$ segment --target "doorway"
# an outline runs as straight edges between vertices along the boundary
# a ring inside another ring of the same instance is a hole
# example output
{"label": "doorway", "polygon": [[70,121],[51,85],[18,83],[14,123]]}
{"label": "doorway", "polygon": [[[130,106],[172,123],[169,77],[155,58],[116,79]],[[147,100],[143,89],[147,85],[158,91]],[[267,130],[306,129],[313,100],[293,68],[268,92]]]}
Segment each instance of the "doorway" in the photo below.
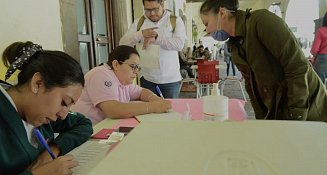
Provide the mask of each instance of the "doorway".
{"label": "doorway", "polygon": [[113,41],[112,18],[112,4],[110,0],[76,0],[76,5],[78,36],[79,50],[80,62],[82,69],[84,73],[88,72],[91,69],[102,63],[106,63],[108,59],[109,54],[113,48]]}

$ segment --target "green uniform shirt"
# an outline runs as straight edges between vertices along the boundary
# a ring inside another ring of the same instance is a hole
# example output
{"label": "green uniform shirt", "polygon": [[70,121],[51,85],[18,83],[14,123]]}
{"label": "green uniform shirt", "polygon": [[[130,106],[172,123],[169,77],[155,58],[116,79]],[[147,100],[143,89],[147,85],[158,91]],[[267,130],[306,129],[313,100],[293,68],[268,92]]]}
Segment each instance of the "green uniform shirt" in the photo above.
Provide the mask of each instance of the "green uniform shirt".
{"label": "green uniform shirt", "polygon": [[[28,140],[26,132],[21,118],[10,102],[0,90],[0,163],[0,174],[31,174],[31,172],[25,171],[28,166],[35,160],[36,160],[39,154],[43,152],[46,149],[39,145],[38,148],[33,147]],[[60,150],[60,153],[63,155],[84,142],[89,139],[93,131],[91,121],[80,114],[76,113],[69,113],[65,120],[58,120],[55,122],[50,122],[50,124],[46,124],[39,127],[42,134],[48,140],[50,144],[56,144]],[[54,133],[59,133],[59,136],[54,139]]]}
{"label": "green uniform shirt", "polygon": [[267,10],[258,10],[251,13],[242,11],[236,11],[236,21],[235,38],[230,41],[232,45],[232,60],[241,72],[245,80],[245,85],[251,101],[257,119],[275,119],[298,120],[316,120],[327,121],[327,93],[325,87],[313,70],[311,65],[305,57],[296,39],[284,21],[279,17]]}

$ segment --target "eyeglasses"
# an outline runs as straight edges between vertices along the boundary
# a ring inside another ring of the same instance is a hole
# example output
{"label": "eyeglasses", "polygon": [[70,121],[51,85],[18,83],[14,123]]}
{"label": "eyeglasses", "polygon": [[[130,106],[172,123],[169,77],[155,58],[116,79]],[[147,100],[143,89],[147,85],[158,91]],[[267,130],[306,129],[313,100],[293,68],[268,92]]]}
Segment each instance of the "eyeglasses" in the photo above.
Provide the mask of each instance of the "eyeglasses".
{"label": "eyeglasses", "polygon": [[129,66],[133,71],[137,71],[135,70],[139,71],[141,70],[141,69],[140,65],[136,64],[129,64],[121,61],[117,61],[121,64],[125,64],[129,65]]}
{"label": "eyeglasses", "polygon": [[152,13],[152,11],[157,14],[159,12],[161,4],[159,7],[151,9],[144,9],[145,13],[150,14]]}

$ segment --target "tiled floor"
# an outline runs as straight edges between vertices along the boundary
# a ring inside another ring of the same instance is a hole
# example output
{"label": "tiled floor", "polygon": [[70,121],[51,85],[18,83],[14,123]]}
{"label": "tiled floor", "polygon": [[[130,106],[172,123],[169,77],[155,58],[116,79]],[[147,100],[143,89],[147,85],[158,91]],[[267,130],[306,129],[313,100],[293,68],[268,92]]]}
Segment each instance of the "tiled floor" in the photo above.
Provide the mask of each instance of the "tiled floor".
{"label": "tiled floor", "polygon": [[[236,81],[226,81],[224,89],[224,95],[230,98],[243,99],[244,99],[242,94],[241,89],[238,82]],[[245,94],[247,101],[245,105],[245,109],[249,117],[250,118],[254,118],[254,112],[251,104],[250,104],[248,96],[246,92],[245,93]],[[180,98],[196,98],[196,92],[184,92],[182,91],[180,95]],[[225,66],[219,70],[220,78],[223,79],[227,77],[226,70],[226,66]],[[236,71],[236,76],[232,78],[238,79],[242,78],[239,71]],[[219,60],[220,64],[225,65],[227,64],[222,60]],[[245,92],[244,84],[244,80],[240,82],[242,82],[242,86]],[[230,69],[230,73],[231,75],[231,71]]]}

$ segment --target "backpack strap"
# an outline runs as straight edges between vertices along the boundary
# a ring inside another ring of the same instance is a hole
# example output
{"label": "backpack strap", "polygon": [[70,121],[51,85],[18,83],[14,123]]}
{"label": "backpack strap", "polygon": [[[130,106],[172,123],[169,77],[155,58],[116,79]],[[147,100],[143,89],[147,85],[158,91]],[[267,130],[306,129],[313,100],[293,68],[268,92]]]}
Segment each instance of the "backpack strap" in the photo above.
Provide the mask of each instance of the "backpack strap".
{"label": "backpack strap", "polygon": [[174,32],[176,27],[176,23],[177,17],[173,15],[170,15],[170,19],[171,25],[173,30],[172,30],[174,34]]}
{"label": "backpack strap", "polygon": [[[170,20],[173,31],[172,29],[173,33],[174,32],[176,27],[176,23],[177,17],[173,15],[170,15]],[[143,24],[145,20],[145,18],[143,15],[139,20],[137,24],[137,31],[139,31]]]}
{"label": "backpack strap", "polygon": [[143,15],[139,20],[137,24],[137,31],[139,31],[144,22],[145,18]]}

